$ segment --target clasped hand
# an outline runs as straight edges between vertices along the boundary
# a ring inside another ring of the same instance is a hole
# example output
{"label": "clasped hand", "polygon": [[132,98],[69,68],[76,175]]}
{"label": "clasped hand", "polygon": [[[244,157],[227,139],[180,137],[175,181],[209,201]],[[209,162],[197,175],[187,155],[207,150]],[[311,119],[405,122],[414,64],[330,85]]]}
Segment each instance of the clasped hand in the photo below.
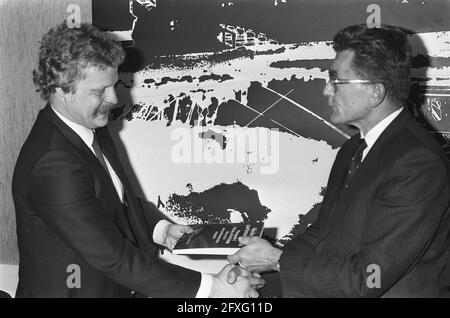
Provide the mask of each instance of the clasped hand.
{"label": "clasped hand", "polygon": [[265,283],[258,273],[252,273],[238,266],[228,264],[217,274],[213,276],[213,284],[210,296],[212,298],[256,298],[259,296],[257,289],[263,287]]}
{"label": "clasped hand", "polygon": [[283,251],[274,247],[267,241],[259,237],[239,237],[239,242],[244,245],[238,252],[228,257],[228,261],[232,264],[238,264],[249,271],[258,273],[272,271],[279,271],[279,259]]}
{"label": "clasped hand", "polygon": [[[262,272],[275,271],[279,271],[279,259],[283,251],[274,247],[270,243],[263,239],[258,237],[239,237],[240,243],[244,245],[239,251],[234,254],[229,256],[228,260],[231,264],[228,265],[216,276],[220,279],[221,287],[228,287],[222,289],[228,292],[225,294],[219,292],[215,294],[213,290],[211,298],[215,295],[219,295],[218,297],[258,297],[258,293],[256,290],[264,286],[265,282],[258,273]],[[230,289],[229,286],[234,286]],[[226,274],[226,283],[225,281]]]}
{"label": "clasped hand", "polygon": [[[246,245],[235,254],[228,257],[230,264],[226,265],[219,273],[213,276],[213,284],[210,297],[218,297],[223,298],[227,297],[236,298],[254,298],[258,297],[257,289],[262,288],[266,282],[257,273],[265,271],[272,270],[278,262],[278,258],[273,251],[278,249],[272,247],[267,241],[259,238],[241,237],[239,239],[242,244]],[[167,248],[172,250],[181,236],[185,233],[192,233],[193,229],[189,226],[176,224],[168,224],[165,229],[164,234],[164,244]],[[234,264],[240,264],[242,267]]]}

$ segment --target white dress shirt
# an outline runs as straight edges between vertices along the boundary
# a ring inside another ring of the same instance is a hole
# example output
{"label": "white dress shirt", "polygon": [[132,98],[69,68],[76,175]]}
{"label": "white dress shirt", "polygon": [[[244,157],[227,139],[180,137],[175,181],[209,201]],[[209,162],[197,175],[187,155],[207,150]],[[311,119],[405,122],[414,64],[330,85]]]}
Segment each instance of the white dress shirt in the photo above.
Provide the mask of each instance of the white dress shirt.
{"label": "white dress shirt", "polygon": [[[52,107],[52,109],[61,120],[78,135],[93,153],[95,155],[92,145],[94,137],[94,131],[76,123],[66,118]],[[201,283],[198,291],[195,298],[207,298],[211,292],[213,280],[212,275],[201,273],[202,275]],[[123,203],[124,191],[123,185],[118,176],[105,156],[103,156],[115,188],[122,203]],[[154,242],[165,247],[164,238],[166,227],[171,223],[166,220],[161,220],[156,225],[153,232],[153,238]]]}
{"label": "white dress shirt", "polygon": [[368,132],[364,135],[362,131],[360,132],[361,134],[361,138],[364,138],[366,142],[367,146],[364,150],[363,153],[362,162],[374,144],[379,137],[387,127],[400,113],[403,109],[403,107],[395,111],[385,118],[376,125]]}

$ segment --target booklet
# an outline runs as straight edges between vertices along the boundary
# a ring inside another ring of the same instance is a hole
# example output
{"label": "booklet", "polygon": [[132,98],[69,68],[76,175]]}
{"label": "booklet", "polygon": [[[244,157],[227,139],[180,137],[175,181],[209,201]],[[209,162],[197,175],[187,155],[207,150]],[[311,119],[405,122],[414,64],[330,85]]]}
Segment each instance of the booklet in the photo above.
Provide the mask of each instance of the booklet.
{"label": "booklet", "polygon": [[184,234],[178,241],[172,251],[175,254],[187,254],[210,255],[231,255],[238,251],[243,245],[238,242],[238,237],[245,236],[261,236],[264,228],[264,223],[238,223],[216,224],[202,224],[190,225],[194,230],[194,232],[190,234]]}

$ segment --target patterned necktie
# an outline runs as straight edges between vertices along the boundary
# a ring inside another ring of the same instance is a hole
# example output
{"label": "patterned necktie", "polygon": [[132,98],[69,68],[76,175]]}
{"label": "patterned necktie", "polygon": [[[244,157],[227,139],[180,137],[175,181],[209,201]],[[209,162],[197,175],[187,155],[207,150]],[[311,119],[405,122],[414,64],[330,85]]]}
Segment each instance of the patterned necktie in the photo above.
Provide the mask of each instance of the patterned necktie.
{"label": "patterned necktie", "polygon": [[344,184],[344,188],[347,188],[351,179],[354,175],[359,167],[361,163],[364,149],[368,146],[367,145],[364,139],[360,139],[358,143],[350,163],[346,176],[345,182]]}
{"label": "patterned necktie", "polygon": [[98,142],[98,137],[97,133],[94,132],[94,138],[92,144],[93,149],[95,154],[97,158],[100,162],[108,174],[109,176],[109,171],[107,167],[106,163],[103,156],[99,141]]}

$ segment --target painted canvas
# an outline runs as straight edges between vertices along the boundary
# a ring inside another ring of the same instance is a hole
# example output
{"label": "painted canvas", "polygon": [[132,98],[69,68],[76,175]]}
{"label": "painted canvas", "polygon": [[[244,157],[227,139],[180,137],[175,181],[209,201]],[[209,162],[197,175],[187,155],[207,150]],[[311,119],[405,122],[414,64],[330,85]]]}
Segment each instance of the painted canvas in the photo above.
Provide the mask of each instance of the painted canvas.
{"label": "painted canvas", "polygon": [[[93,24],[114,35],[126,49],[128,59],[120,68],[120,80],[116,87],[120,102],[114,113],[113,131],[123,160],[134,179],[136,190],[173,220],[182,223],[265,222],[266,234],[283,241],[304,230],[315,218],[322,199],[331,166],[339,148],[355,131],[348,127],[336,126],[329,122],[330,109],[322,92],[328,78],[328,67],[335,55],[331,43],[334,34],[343,27],[358,23],[398,25],[408,30],[414,53],[411,99],[408,107],[449,152],[450,134],[450,2],[443,0],[423,1],[387,0],[379,1],[351,0],[345,1],[321,0],[93,0]],[[169,254],[165,258],[199,269],[215,269],[215,263]]]}

